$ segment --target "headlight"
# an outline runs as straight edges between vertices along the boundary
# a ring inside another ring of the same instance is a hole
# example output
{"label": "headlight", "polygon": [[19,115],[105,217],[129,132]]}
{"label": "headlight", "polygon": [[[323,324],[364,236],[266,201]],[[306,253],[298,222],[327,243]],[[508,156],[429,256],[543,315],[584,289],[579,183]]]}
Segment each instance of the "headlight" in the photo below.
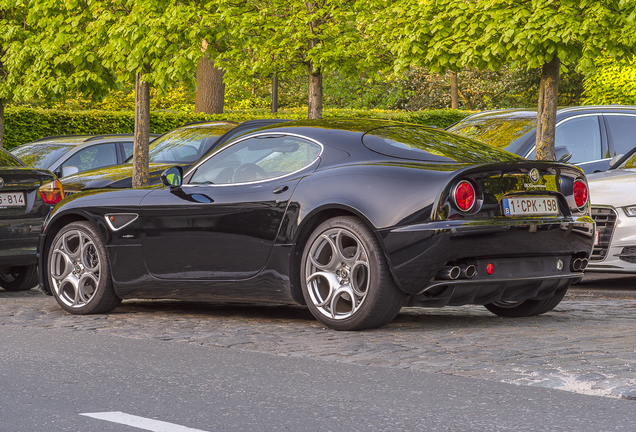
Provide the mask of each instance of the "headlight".
{"label": "headlight", "polygon": [[631,206],[625,207],[624,208],[626,215],[632,217],[636,217],[636,204],[635,206]]}

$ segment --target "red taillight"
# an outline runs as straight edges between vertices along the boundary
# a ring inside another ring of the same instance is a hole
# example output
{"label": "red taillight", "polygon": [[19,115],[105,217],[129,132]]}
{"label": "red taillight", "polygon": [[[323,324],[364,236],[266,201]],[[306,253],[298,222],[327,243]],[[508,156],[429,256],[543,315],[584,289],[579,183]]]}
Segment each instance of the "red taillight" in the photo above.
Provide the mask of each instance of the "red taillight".
{"label": "red taillight", "polygon": [[457,206],[460,210],[466,212],[472,209],[475,204],[476,196],[475,190],[473,186],[470,182],[464,180],[459,183],[456,187],[454,193],[454,199]]}
{"label": "red taillight", "polygon": [[50,205],[54,205],[58,203],[64,199],[64,194],[63,187],[60,181],[56,179],[43,185],[39,188],[39,192],[42,198],[45,203]]}
{"label": "red taillight", "polygon": [[584,206],[588,200],[588,190],[587,186],[584,181],[580,180],[575,180],[573,187],[573,191],[575,203],[579,208]]}

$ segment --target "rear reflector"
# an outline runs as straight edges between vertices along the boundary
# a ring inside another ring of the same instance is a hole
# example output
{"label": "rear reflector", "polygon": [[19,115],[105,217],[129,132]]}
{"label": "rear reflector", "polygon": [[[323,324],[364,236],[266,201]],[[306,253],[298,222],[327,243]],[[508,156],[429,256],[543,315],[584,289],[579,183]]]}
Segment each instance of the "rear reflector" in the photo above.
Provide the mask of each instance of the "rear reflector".
{"label": "rear reflector", "polygon": [[54,205],[58,203],[64,199],[64,194],[63,187],[60,181],[56,179],[56,180],[50,182],[43,185],[39,188],[39,192],[42,198],[45,203],[50,205]]}
{"label": "rear reflector", "polygon": [[495,269],[493,264],[492,263],[488,263],[486,268],[486,272],[488,275],[492,275],[493,274]]}

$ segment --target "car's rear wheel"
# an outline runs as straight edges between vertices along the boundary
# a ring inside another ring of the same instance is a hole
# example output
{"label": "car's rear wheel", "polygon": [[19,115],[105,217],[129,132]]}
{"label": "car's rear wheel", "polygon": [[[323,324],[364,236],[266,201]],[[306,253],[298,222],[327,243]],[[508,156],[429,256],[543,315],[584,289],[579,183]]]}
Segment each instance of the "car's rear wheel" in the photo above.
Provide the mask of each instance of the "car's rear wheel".
{"label": "car's rear wheel", "polygon": [[526,317],[539,315],[551,311],[561,302],[565,295],[566,290],[561,290],[563,291],[552,297],[541,300],[527,300],[519,302],[505,301],[496,302],[484,305],[488,310],[497,315],[504,317]]}
{"label": "car's rear wheel", "polygon": [[399,311],[404,302],[405,294],[397,288],[392,278],[378,241],[370,230],[358,219],[354,217],[344,216],[331,219],[323,223],[312,233],[304,249],[301,265],[301,281],[304,298],[311,312],[321,322],[334,330],[358,330],[379,327],[392,321]]}
{"label": "car's rear wheel", "polygon": [[0,273],[0,286],[6,290],[11,291],[21,291],[28,290],[36,286],[38,282],[38,272],[37,265],[30,266],[24,266],[12,267],[8,273]]}
{"label": "car's rear wheel", "polygon": [[85,222],[74,222],[62,228],[53,240],[47,262],[47,276],[54,296],[61,307],[70,313],[77,314],[103,313],[112,310],[122,301],[116,294],[113,287],[105,248],[101,237],[92,224]]}

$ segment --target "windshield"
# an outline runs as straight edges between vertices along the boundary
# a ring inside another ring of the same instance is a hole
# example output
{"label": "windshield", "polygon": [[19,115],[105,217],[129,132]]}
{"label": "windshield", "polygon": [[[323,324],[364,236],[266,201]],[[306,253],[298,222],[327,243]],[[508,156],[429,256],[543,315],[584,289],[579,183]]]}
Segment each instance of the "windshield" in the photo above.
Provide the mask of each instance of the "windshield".
{"label": "windshield", "polygon": [[23,165],[9,153],[4,150],[0,149],[0,166],[7,167],[22,167]]}
{"label": "windshield", "polygon": [[[210,148],[216,143],[219,137],[236,126],[233,124],[221,124],[215,125],[196,127],[183,128],[175,130],[160,137],[150,143],[149,154],[149,161],[153,163],[177,163],[184,164],[193,163],[207,153]],[[125,161],[132,162],[132,156]]]}
{"label": "windshield", "polygon": [[21,145],[10,152],[23,161],[28,166],[43,169],[49,169],[50,165],[74,147],[73,145],[63,144],[41,143]]}
{"label": "windshield", "polygon": [[481,117],[468,118],[450,127],[448,131],[456,133],[464,136],[482,141],[490,145],[501,149],[505,149],[515,153],[518,149],[511,145],[518,139],[536,127],[536,117],[504,117],[500,116],[492,117]]}

